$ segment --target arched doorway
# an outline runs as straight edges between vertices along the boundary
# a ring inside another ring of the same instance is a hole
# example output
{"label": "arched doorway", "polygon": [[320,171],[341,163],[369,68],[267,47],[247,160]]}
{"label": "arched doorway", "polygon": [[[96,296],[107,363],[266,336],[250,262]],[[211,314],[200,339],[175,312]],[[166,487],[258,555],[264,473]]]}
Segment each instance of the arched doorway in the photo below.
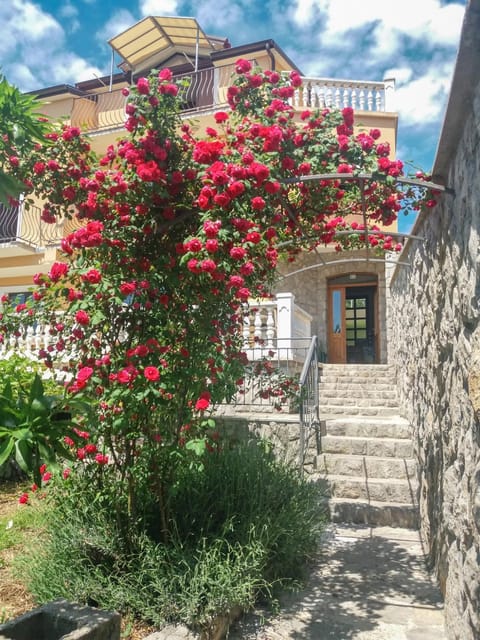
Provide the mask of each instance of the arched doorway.
{"label": "arched doorway", "polygon": [[352,273],[328,279],[328,302],[327,306],[328,324],[328,337],[327,341],[328,363],[352,363],[373,364],[378,362],[378,303],[377,299],[378,285],[378,278],[376,274],[358,273]]}

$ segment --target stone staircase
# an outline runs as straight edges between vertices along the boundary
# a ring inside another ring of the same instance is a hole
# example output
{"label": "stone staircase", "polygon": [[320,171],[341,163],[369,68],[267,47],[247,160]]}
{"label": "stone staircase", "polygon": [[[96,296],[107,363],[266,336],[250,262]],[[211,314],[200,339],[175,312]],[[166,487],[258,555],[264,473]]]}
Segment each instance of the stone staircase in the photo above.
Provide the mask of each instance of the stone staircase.
{"label": "stone staircase", "polygon": [[409,423],[400,416],[395,390],[394,369],[388,365],[324,365],[321,370],[320,385],[320,416],[323,424],[322,453],[315,457],[316,477],[327,480],[330,494],[329,505],[332,521],[338,522],[362,523],[372,525],[411,528],[417,528],[418,522],[416,463],[414,459]]}

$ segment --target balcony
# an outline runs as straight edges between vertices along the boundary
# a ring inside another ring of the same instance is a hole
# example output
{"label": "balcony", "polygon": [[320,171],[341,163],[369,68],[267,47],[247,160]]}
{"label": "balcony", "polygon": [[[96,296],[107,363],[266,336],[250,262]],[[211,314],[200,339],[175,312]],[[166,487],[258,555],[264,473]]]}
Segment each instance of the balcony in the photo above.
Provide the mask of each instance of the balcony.
{"label": "balcony", "polygon": [[[291,102],[295,108],[301,110],[309,108],[341,108],[349,106],[355,109],[371,112],[381,112],[393,110],[390,103],[395,81],[373,82],[365,82],[307,77],[303,77],[303,85],[295,94]],[[186,117],[203,114],[227,107],[227,90],[234,72],[234,65],[231,64],[176,76],[175,81],[184,84],[179,93],[182,105],[182,115]],[[124,109],[127,99],[122,93],[121,88],[74,99],[71,117],[71,126],[77,126],[86,132],[104,132],[122,127],[126,118]]]}
{"label": "balcony", "polygon": [[64,222],[60,222],[55,224],[46,224],[41,219],[41,211],[39,207],[30,205],[28,209],[22,204],[15,206],[7,206],[0,203],[0,246],[3,252],[2,255],[6,255],[3,250],[15,245],[22,245],[28,250],[42,248],[59,244],[64,232]]}

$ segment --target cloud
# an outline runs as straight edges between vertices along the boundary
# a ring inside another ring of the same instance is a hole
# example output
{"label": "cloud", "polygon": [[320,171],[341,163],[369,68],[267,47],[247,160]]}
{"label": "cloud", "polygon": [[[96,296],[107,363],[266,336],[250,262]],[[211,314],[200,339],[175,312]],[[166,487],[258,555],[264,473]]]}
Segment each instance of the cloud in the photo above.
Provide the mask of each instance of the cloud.
{"label": "cloud", "polygon": [[412,125],[427,125],[434,121],[438,121],[443,113],[450,87],[453,68],[453,62],[446,62],[442,64],[434,64],[423,73],[413,78],[411,73],[408,81],[398,80],[393,98],[394,107],[399,112],[402,124],[406,126]]}
{"label": "cloud", "polygon": [[142,16],[165,16],[176,15],[179,3],[177,0],[140,0],[139,5],[139,9]]}
{"label": "cloud", "polygon": [[2,62],[2,69],[9,81],[26,91],[63,83],[72,83],[80,79],[90,78],[101,73],[98,68],[68,49],[64,28],[54,17],[29,0],[13,0],[7,3],[0,3],[0,24],[2,24],[2,38],[0,42],[0,55]]}
{"label": "cloud", "polygon": [[[377,40],[383,35],[391,35],[402,34],[444,45],[456,45],[465,7],[460,3],[453,3],[443,6],[440,0],[404,0],[400,3],[392,0],[341,0],[296,0],[292,16],[297,26],[304,27],[311,21],[316,9],[325,19],[325,29],[318,33],[322,43],[330,45],[343,44],[341,38],[348,33],[371,25],[377,29]],[[377,45],[382,49],[381,42],[377,41]]]}

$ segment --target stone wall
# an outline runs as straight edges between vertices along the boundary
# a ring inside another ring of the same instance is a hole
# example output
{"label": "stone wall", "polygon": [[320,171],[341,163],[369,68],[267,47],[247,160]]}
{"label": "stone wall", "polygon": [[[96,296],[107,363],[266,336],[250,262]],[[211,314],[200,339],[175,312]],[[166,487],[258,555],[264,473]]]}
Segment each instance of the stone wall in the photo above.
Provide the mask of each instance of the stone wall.
{"label": "stone wall", "polygon": [[[414,429],[416,454],[419,460],[421,525],[432,563],[435,568],[444,594],[448,638],[463,640],[480,639],[480,253],[480,87],[478,83],[480,18],[479,2],[472,2],[467,14],[452,90],[434,171],[434,179],[455,190],[438,197],[439,203],[428,215],[422,214],[412,232],[424,237],[424,242],[410,240],[400,258],[409,262],[410,266],[398,266],[391,282],[392,305],[391,324],[391,361],[397,364],[400,402]],[[470,77],[468,63],[472,55],[477,57]],[[472,18],[477,26],[473,32],[468,27]]]}

